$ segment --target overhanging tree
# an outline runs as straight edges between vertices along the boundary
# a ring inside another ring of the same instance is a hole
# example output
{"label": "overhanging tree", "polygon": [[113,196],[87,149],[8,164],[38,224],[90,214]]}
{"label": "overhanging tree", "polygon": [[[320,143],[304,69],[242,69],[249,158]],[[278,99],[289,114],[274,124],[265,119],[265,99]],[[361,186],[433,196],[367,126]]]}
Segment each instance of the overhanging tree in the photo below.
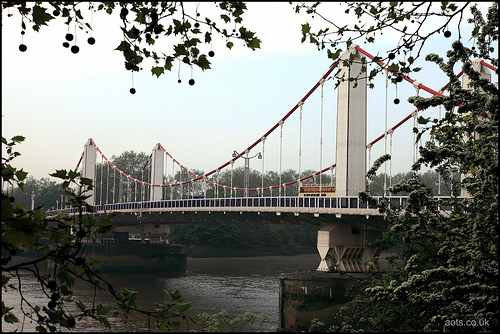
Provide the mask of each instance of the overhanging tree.
{"label": "overhanging tree", "polygon": [[[360,197],[375,206],[385,215],[385,220],[393,225],[385,240],[379,243],[389,245],[401,242],[402,252],[395,257],[399,260],[393,272],[385,273],[358,291],[352,304],[357,312],[341,330],[350,330],[363,328],[373,331],[498,331],[498,176],[498,85],[483,78],[473,67],[473,61],[478,54],[476,50],[465,47],[460,41],[455,41],[447,55],[447,61],[435,54],[426,55],[426,61],[435,63],[450,79],[447,97],[412,97],[408,100],[421,110],[442,105],[447,111],[442,120],[420,117],[418,123],[426,127],[422,130],[415,129],[418,138],[427,131],[433,136],[420,149],[420,157],[411,169],[415,173],[425,166],[435,168],[457,189],[466,189],[467,197],[454,196],[447,202],[434,198],[417,174],[408,180],[402,180],[389,189],[393,194],[408,192],[408,204],[404,209],[388,207],[388,199],[379,203],[366,192],[360,193]],[[498,59],[494,57],[498,39],[498,4],[490,7],[485,20],[473,9],[473,23],[482,29],[475,30],[480,56],[498,67]],[[463,87],[453,70],[458,64],[470,79],[469,87]],[[368,174],[371,178],[380,164],[391,157],[383,155]],[[457,173],[466,176],[461,180],[453,179],[452,175]],[[452,207],[447,214],[441,211],[444,205]]]}
{"label": "overhanging tree", "polygon": [[[143,69],[143,61],[152,59],[151,74],[159,77],[172,69],[177,60],[188,66],[197,66],[204,71],[211,68],[209,58],[215,56],[215,52],[211,49],[211,41],[217,36],[225,40],[225,46],[229,49],[233,48],[235,41],[240,41],[247,47],[253,50],[260,48],[260,39],[243,25],[243,15],[247,9],[244,2],[214,2],[215,14],[206,15],[198,10],[199,5],[188,4],[181,2],[27,2],[8,2],[2,2],[2,13],[8,11],[7,17],[19,18],[11,12],[15,9],[21,16],[22,35],[24,35],[30,26],[34,31],[42,33],[43,27],[61,19],[68,27],[68,32],[61,32],[65,37],[64,47],[71,48],[72,53],[78,53],[81,46],[76,44],[79,31],[93,32],[97,36],[101,31],[93,31],[91,15],[104,12],[110,15],[118,11],[121,21],[122,41],[118,41],[115,50],[123,53],[125,69],[132,72],[138,72]],[[154,45],[159,41],[170,41],[171,50],[158,50]],[[19,47],[20,52],[29,52],[29,47],[22,42]],[[96,39],[92,36],[87,39],[88,44],[95,45]],[[194,85],[194,79],[190,78],[189,84]],[[132,88],[130,92],[134,94],[136,89]]]}

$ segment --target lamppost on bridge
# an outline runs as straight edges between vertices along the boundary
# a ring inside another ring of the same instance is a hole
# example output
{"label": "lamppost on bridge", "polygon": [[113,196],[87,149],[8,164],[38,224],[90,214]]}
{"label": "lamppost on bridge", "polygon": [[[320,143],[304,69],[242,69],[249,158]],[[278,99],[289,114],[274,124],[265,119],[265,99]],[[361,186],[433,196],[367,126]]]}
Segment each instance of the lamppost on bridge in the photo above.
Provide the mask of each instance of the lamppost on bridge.
{"label": "lamppost on bridge", "polygon": [[262,155],[261,152],[260,152],[255,155],[251,157],[245,157],[241,155],[236,151],[233,151],[232,157],[240,157],[244,159],[245,159],[245,168],[244,181],[245,197],[248,197],[249,179],[249,160],[253,158],[258,157],[258,159],[262,159]]}
{"label": "lamppost on bridge", "polygon": [[35,203],[35,197],[41,194],[36,194],[35,196],[35,192],[33,189],[31,196],[30,194],[26,194],[31,197],[31,210],[34,211]]}

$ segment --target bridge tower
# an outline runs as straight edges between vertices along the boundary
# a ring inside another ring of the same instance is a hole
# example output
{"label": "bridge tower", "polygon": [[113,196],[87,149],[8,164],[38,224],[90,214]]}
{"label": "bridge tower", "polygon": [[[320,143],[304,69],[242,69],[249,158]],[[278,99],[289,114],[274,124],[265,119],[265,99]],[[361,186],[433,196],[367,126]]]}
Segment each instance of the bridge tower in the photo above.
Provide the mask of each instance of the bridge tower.
{"label": "bridge tower", "polygon": [[[481,59],[475,59],[472,63],[472,67],[475,71],[479,72],[481,78],[487,80],[491,83],[491,74],[489,70],[485,66],[481,64]],[[462,78],[462,88],[465,89],[470,89],[469,84],[471,81],[468,75],[464,74]],[[460,196],[466,197],[470,197],[470,194],[463,188],[462,187]],[[461,174],[460,179],[462,182],[468,175],[464,174]]]}
{"label": "bridge tower", "polygon": [[[92,139],[89,139],[84,147],[84,153],[82,169],[82,177],[88,178],[95,182],[96,155],[96,148],[93,144]],[[89,189],[83,188],[87,191],[86,195],[90,195],[90,197],[86,200],[89,205],[95,205],[94,191]]]}
{"label": "bridge tower", "polygon": [[[367,132],[367,89],[366,74],[361,71],[364,64],[363,57],[356,49],[356,45],[352,45],[340,58],[340,70],[338,78],[342,80],[338,87],[336,157],[336,175],[335,189],[337,197],[358,196],[359,191],[365,190],[366,184],[366,154]],[[317,248],[321,258],[317,271],[328,271],[332,261],[330,256],[335,256],[339,269],[352,272],[362,272],[367,269],[363,262],[364,255],[370,260],[379,253],[378,249],[365,249],[366,240],[374,240],[381,237],[381,232],[373,230],[364,230],[362,234],[348,223],[340,220],[327,224],[318,232]],[[350,65],[344,66],[344,61],[349,61]]]}
{"label": "bridge tower", "polygon": [[[150,179],[151,184],[163,184],[164,159],[164,151],[160,147],[159,143],[155,145],[152,151],[151,172],[151,181]],[[151,187],[150,192],[150,201],[157,201],[162,200],[162,187]]]}
{"label": "bridge tower", "polygon": [[[342,81],[338,87],[337,118],[336,159],[336,170],[335,174],[336,178],[335,186],[336,196],[357,196],[359,191],[365,190],[366,185],[366,160],[367,126],[367,93],[366,76],[362,71],[363,64],[362,56],[356,49],[356,45],[352,45],[340,58],[340,68],[339,79]],[[348,66],[343,66],[343,60],[348,60],[352,58],[352,63]],[[355,78],[359,76],[358,80],[349,81],[349,78]]]}

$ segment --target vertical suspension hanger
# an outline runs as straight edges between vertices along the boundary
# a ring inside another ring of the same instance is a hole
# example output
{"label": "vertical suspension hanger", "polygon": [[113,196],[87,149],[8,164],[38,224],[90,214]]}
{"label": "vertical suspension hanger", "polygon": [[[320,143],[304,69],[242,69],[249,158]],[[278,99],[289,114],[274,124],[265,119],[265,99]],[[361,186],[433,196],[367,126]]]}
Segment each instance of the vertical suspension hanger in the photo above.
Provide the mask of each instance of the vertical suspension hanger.
{"label": "vertical suspension hanger", "polygon": [[219,184],[219,175],[220,171],[221,170],[217,169],[217,183],[218,184],[214,185],[215,191],[216,189],[217,195],[216,197],[218,200],[219,196],[218,186]]}
{"label": "vertical suspension hanger", "polygon": [[370,168],[371,164],[371,151],[372,145],[371,143],[367,145],[368,151],[368,169]]}
{"label": "vertical suspension hanger", "polygon": [[[386,73],[385,90],[386,95],[385,102],[385,121],[384,140],[384,154],[387,155],[387,143],[388,111],[388,71],[386,68],[385,73]],[[384,162],[384,181],[383,196],[387,196],[387,162]],[[398,99],[396,98],[394,101],[395,104],[399,103]],[[397,96],[397,82],[396,84],[396,96]],[[398,102],[396,103],[396,100],[397,100],[398,100]]]}
{"label": "vertical suspension hanger", "polygon": [[144,202],[145,185],[144,184],[144,173],[141,173],[141,201]]}
{"label": "vertical suspension hanger", "polygon": [[[172,156],[172,184],[175,183],[175,164],[174,164],[175,162]],[[175,199],[173,197],[173,186],[171,186],[171,200]]]}
{"label": "vertical suspension hanger", "polygon": [[263,197],[264,189],[264,169],[265,147],[265,143],[266,137],[262,136],[264,137],[261,137],[262,145],[262,161],[261,163],[262,167],[261,178],[261,197]]}
{"label": "vertical suspension hanger", "polygon": [[331,181],[330,180],[330,185],[333,185],[334,175],[333,177],[333,172],[334,168],[332,167],[330,167],[330,171],[331,173],[330,177]]}
{"label": "vertical suspension hanger", "polygon": [[205,176],[203,176],[203,180],[204,194],[205,199],[207,195],[206,196],[207,186],[207,181]]}
{"label": "vertical suspension hanger", "polygon": [[[248,198],[249,191],[250,177],[250,168],[249,170],[248,168],[248,173],[249,174],[245,175],[245,179],[247,177],[249,178],[245,181],[247,182],[246,184],[244,197],[246,197]],[[249,151],[247,148],[246,153],[246,157],[245,162],[246,164],[249,163]],[[249,168],[249,165],[247,165],[248,167]]]}
{"label": "vertical suspension hanger", "polygon": [[[413,132],[414,141],[413,158],[413,163],[415,163],[418,158],[418,144],[416,140],[416,134],[417,133]],[[418,114],[418,108],[414,111],[413,115],[414,119],[414,128],[417,128],[418,124],[417,122]],[[416,95],[419,96],[419,92],[420,88],[419,87],[420,83],[415,80],[413,83],[413,85],[416,91]]]}
{"label": "vertical suspension hanger", "polygon": [[[97,193],[95,189],[92,191],[93,199],[93,204],[94,206],[97,205],[96,202]],[[97,182],[97,174],[98,173],[94,172],[93,179],[93,184],[96,188]],[[94,170],[96,169],[96,165],[94,165]],[[94,160],[97,161],[97,159]],[[97,164],[97,162],[94,163]]]}
{"label": "vertical suspension hanger", "polygon": [[234,160],[231,160],[231,183],[230,181],[231,187],[231,194],[230,196],[232,199],[233,195],[233,190],[234,192],[233,183],[233,172]]}
{"label": "vertical suspension hanger", "polygon": [[320,109],[320,150],[319,155],[320,153],[319,160],[320,165],[319,168],[320,173],[319,180],[319,187],[320,197],[322,193],[322,172],[321,174],[322,168],[322,162],[323,142],[323,107],[324,87],[325,79],[321,77],[320,83],[321,81],[321,88]]}
{"label": "vertical suspension hanger", "polygon": [[390,154],[391,158],[389,162],[389,187],[392,187],[392,151],[392,147],[393,147],[392,143],[392,139],[394,130],[392,129],[389,130],[390,140]]}
{"label": "vertical suspension hanger", "polygon": [[282,193],[282,153],[282,145],[283,139],[282,141],[283,135],[283,127],[284,121],[282,120],[281,119],[279,123],[280,125],[280,161],[279,165],[280,165],[279,184],[280,184],[279,189],[279,197],[281,197]]}
{"label": "vertical suspension hanger", "polygon": [[183,191],[182,176],[182,166],[180,166],[180,174],[179,178],[181,179],[179,179],[180,185],[180,199],[183,199]]}
{"label": "vertical suspension hanger", "polygon": [[112,201],[113,205],[115,203],[116,189],[116,170],[114,167],[113,172],[113,197]]}
{"label": "vertical suspension hanger", "polygon": [[100,187],[100,193],[99,202],[97,203],[101,203],[104,204],[104,202],[102,198],[103,188],[103,175],[104,163],[104,159],[102,155],[101,156],[101,170]]}
{"label": "vertical suspension hanger", "polygon": [[[413,164],[414,164],[416,160],[415,152],[416,143],[416,134],[417,133],[413,132],[413,142],[412,146],[413,160]],[[416,128],[416,122],[418,113],[418,109],[417,109],[412,113],[413,119],[413,127]]]}
{"label": "vertical suspension hanger", "polygon": [[107,162],[107,171],[106,176],[107,174],[106,191],[106,203],[109,204],[109,162]]}
{"label": "vertical suspension hanger", "polygon": [[300,187],[301,169],[302,149],[301,150],[302,144],[302,127],[303,107],[304,103],[301,99],[298,104],[300,108],[299,115],[299,145],[298,156],[299,160],[298,165],[298,177],[297,181],[298,189],[297,196],[300,196]]}
{"label": "vertical suspension hanger", "polygon": [[[163,177],[165,180],[164,185],[168,184],[168,155],[166,151],[165,154],[165,159],[164,166]],[[166,200],[167,190],[165,186],[163,187],[162,188],[162,199],[165,200]]]}
{"label": "vertical suspension hanger", "polygon": [[[439,171],[438,172],[438,196],[441,196],[441,175]],[[439,105],[439,117],[438,119],[440,122],[441,118],[441,105]]]}
{"label": "vertical suspension hanger", "polygon": [[145,199],[146,187],[143,181],[142,186],[142,202],[145,202]]}

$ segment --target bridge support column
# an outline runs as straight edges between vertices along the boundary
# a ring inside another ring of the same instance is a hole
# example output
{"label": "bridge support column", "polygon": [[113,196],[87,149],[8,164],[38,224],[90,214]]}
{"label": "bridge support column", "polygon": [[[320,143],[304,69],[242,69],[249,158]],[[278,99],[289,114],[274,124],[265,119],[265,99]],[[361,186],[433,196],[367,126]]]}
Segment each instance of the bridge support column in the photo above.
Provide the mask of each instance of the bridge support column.
{"label": "bridge support column", "polygon": [[[160,148],[160,144],[156,144],[152,152],[151,179],[151,184],[163,184],[164,159],[164,151]],[[150,201],[157,201],[162,200],[162,194],[163,192],[161,187],[151,187],[150,192]]]}
{"label": "bridge support column", "polygon": [[[380,255],[381,250],[377,248],[366,248],[365,244],[382,237],[382,231],[378,230],[363,230],[352,227],[350,224],[342,223],[332,223],[324,226],[318,232],[317,248],[321,258],[321,262],[317,269],[319,271],[329,271],[330,267],[335,264],[331,256],[335,257],[338,270],[350,272],[363,272],[367,271],[371,260],[376,256]],[[363,263],[366,259],[370,262],[366,265]]]}
{"label": "bridge support column", "polygon": [[[95,176],[96,154],[96,149],[92,142],[90,138],[84,146],[84,153],[82,169],[82,177],[88,178],[95,182]],[[85,194],[91,196],[86,200],[89,205],[95,205],[94,190],[88,190],[86,186],[84,189],[88,192]]]}
{"label": "bridge support column", "polygon": [[[366,184],[366,175],[367,113],[367,95],[366,74],[362,73],[363,62],[361,54],[355,49],[356,45],[352,45],[341,57],[339,78],[343,78],[338,88],[337,117],[336,160],[336,171],[335,175],[336,179],[336,196],[357,196],[359,191],[365,190]],[[342,60],[349,60],[351,55],[355,55],[353,62],[348,67],[342,66]],[[358,81],[349,81],[349,78],[355,78],[359,75]]]}

